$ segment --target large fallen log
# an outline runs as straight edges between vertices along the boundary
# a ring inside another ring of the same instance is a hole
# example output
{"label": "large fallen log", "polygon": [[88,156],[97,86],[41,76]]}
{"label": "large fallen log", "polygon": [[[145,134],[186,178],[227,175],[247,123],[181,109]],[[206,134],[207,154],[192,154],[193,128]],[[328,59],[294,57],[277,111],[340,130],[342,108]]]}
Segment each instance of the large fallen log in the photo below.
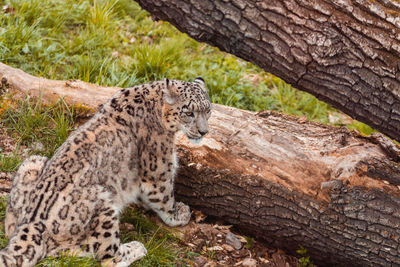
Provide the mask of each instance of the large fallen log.
{"label": "large fallen log", "polygon": [[[343,128],[338,128],[307,122],[303,119],[272,112],[254,113],[216,105],[210,122],[212,131],[201,146],[190,145],[183,137],[180,141],[180,171],[176,183],[177,194],[193,207],[220,218],[236,226],[245,232],[292,253],[301,245],[307,248],[313,260],[321,265],[329,265],[338,264],[352,266],[400,266],[400,170],[398,149],[387,142],[380,142],[380,134],[369,138],[362,137]],[[385,150],[385,144],[389,144],[389,150]]]}
{"label": "large fallen log", "polygon": [[[365,137],[344,128],[338,128],[310,122],[305,119],[267,111],[256,113],[214,104],[214,109],[210,120],[211,132],[200,145],[190,144],[184,136],[178,136],[180,169],[176,181],[176,194],[192,207],[222,219],[245,232],[294,254],[300,245],[306,247],[314,262],[321,265],[376,266],[400,266],[400,149],[393,143],[379,134]],[[76,81],[74,89],[70,90],[71,81],[52,81],[33,77],[19,70],[0,64],[0,78],[9,91],[16,91],[37,95],[42,91],[42,98],[64,96],[68,103],[78,102],[95,108],[114,92],[117,88],[100,87],[102,93],[96,94],[89,93],[97,90],[98,86]],[[53,93],[52,82],[56,85],[57,93]],[[81,98],[86,94],[91,97]]]}

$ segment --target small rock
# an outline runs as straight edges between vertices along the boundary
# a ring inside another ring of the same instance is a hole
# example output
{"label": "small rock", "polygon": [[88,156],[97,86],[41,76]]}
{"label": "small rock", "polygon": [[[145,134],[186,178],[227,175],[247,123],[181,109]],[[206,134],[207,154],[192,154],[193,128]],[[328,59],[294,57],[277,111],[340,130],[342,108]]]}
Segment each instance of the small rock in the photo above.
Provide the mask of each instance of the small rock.
{"label": "small rock", "polygon": [[136,42],[136,38],[134,37],[133,37],[128,41],[132,44]]}
{"label": "small rock", "polygon": [[270,263],[271,262],[267,259],[262,257],[260,257],[258,258],[260,262],[266,264]]}
{"label": "small rock", "polygon": [[111,54],[112,57],[114,58],[118,58],[119,56],[119,52],[117,51],[113,51]]}
{"label": "small rock", "polygon": [[208,262],[207,258],[201,255],[200,255],[194,258],[194,266],[198,267],[202,267]]}
{"label": "small rock", "polygon": [[127,230],[132,231],[134,230],[134,226],[132,224],[128,223],[124,223],[123,225]]}
{"label": "small rock", "polygon": [[231,257],[240,259],[244,258],[248,255],[249,251],[245,249],[240,249],[242,250],[235,250],[232,252],[231,253]]}
{"label": "small rock", "polygon": [[220,246],[215,246],[207,248],[207,250],[212,251],[220,251],[225,250]]}
{"label": "small rock", "polygon": [[199,238],[194,240],[190,243],[193,243],[195,246],[196,250],[200,250],[205,244],[206,243],[204,239],[201,239]]}
{"label": "small rock", "polygon": [[222,248],[228,252],[230,252],[234,251],[234,248],[231,246],[227,244],[222,244]]}
{"label": "small rock", "polygon": [[233,233],[229,232],[226,236],[226,244],[230,245],[237,250],[238,250],[242,248],[242,244],[241,242]]}
{"label": "small rock", "polygon": [[44,145],[40,142],[35,142],[31,144],[31,149],[34,151],[43,151],[45,149]]}
{"label": "small rock", "polygon": [[253,267],[257,266],[257,261],[254,259],[250,258],[246,258],[243,260],[241,265],[247,267]]}
{"label": "small rock", "polygon": [[151,45],[152,43],[153,45],[153,39],[152,38],[148,36],[144,36],[143,39],[146,43]]}
{"label": "small rock", "polygon": [[247,244],[247,239],[246,241],[245,237],[238,235],[236,235],[236,236],[242,244]]}

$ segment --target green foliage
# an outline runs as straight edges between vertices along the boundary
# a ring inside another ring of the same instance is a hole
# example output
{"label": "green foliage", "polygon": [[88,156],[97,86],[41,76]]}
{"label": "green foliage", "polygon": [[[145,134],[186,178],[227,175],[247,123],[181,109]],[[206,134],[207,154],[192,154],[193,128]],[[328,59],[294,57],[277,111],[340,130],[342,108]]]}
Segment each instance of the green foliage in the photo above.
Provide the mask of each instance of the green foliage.
{"label": "green foliage", "polygon": [[91,257],[80,257],[71,253],[72,252],[61,252],[59,257],[48,257],[40,261],[36,266],[37,267],[91,267],[100,267],[101,265],[95,258]]}
{"label": "green foliage", "polygon": [[351,124],[347,125],[347,128],[354,130],[357,130],[366,135],[369,135],[374,132],[378,132],[369,126],[365,124],[355,120],[353,120]]}
{"label": "green foliage", "polygon": [[0,197],[0,248],[2,248],[6,246],[8,242],[8,238],[6,237],[4,229],[4,225],[5,213],[6,209],[7,197]]}
{"label": "green foliage", "polygon": [[15,152],[10,155],[6,155],[1,153],[1,150],[0,153],[0,172],[8,172],[17,170],[18,167],[22,161],[21,156],[17,153]]}
{"label": "green foliage", "polygon": [[5,213],[7,201],[8,197],[0,197],[0,221],[4,221],[5,217]]}
{"label": "green foliage", "polygon": [[[9,108],[2,114],[0,116],[2,123],[6,126],[10,133],[17,141],[20,144],[28,147],[34,143],[41,143],[45,148],[38,150],[32,149],[31,153],[44,155],[50,157],[51,157],[57,148],[65,141],[73,127],[74,121],[74,110],[68,106],[66,104],[62,99],[50,106],[44,106],[40,100],[33,100],[27,97],[26,99],[21,102],[18,108]],[[0,159],[12,171],[12,166],[15,166],[15,161],[18,161],[18,157],[13,161],[1,154],[0,155]],[[5,168],[2,164],[0,168]]]}
{"label": "green foliage", "polygon": [[300,249],[296,250],[297,253],[301,255],[301,259],[300,257],[298,261],[298,266],[301,267],[314,267],[314,265],[310,259],[310,256],[307,256],[307,249],[300,245]]}
{"label": "green foliage", "polygon": [[129,242],[135,240],[142,242],[148,251],[148,254],[141,260],[133,264],[133,266],[169,266],[184,265],[185,259],[181,256],[187,252],[187,250],[180,248],[175,244],[179,241],[172,233],[149,220],[143,215],[141,211],[134,207],[127,208],[121,216],[121,224],[127,224],[133,226],[134,230],[129,230],[123,226],[121,231],[122,237],[122,242]]}
{"label": "green foliage", "polygon": [[271,80],[271,84],[273,89],[272,94],[274,101],[275,109],[282,111],[286,113],[295,115],[299,116],[306,115],[309,120],[314,120],[319,121],[325,123],[329,123],[328,112],[334,110],[325,103],[320,101],[306,93],[298,91],[289,85],[280,80],[277,81]]}
{"label": "green foliage", "polygon": [[254,243],[254,238],[248,236],[244,236],[244,238],[245,238],[247,242],[246,241],[245,247],[248,248],[248,249],[253,247]]}

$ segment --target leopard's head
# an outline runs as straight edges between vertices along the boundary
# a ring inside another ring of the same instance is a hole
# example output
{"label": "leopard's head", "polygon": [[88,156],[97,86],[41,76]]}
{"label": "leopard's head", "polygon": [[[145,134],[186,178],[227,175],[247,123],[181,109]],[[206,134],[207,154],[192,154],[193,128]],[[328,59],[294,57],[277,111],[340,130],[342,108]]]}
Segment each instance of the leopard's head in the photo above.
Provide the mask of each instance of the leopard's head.
{"label": "leopard's head", "polygon": [[208,96],[206,86],[204,80],[199,77],[192,82],[186,82],[182,81],[165,79],[165,85],[163,89],[164,108],[163,109],[163,121],[164,125],[168,130],[173,131],[182,130],[186,135],[190,141],[195,143],[200,142],[204,135],[209,132],[208,120],[211,114],[211,103]]}

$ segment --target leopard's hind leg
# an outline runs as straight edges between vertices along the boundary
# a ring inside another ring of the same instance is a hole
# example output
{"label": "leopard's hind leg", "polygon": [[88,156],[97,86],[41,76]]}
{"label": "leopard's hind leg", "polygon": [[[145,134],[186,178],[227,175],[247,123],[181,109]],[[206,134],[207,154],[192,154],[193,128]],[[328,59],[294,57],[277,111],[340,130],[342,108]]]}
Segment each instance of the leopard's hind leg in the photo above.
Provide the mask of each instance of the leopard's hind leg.
{"label": "leopard's hind leg", "polygon": [[133,241],[128,243],[121,243],[119,235],[119,228],[118,211],[111,205],[106,205],[98,215],[93,217],[89,223],[90,231],[90,236],[81,248],[83,252],[93,253],[98,259],[102,260],[102,265],[110,267],[121,267],[128,266],[133,262],[139,260],[147,254],[147,251],[143,244],[137,241]]}
{"label": "leopard's hind leg", "polygon": [[5,232],[7,237],[10,238],[14,234],[16,227],[21,224],[24,217],[25,212],[24,208],[29,204],[29,195],[35,187],[36,182],[38,179],[48,159],[47,157],[33,155],[28,158],[22,163],[13,179],[13,183],[11,189],[8,199],[6,211],[5,224]]}
{"label": "leopard's hind leg", "polygon": [[27,267],[33,267],[41,259],[46,255],[46,243],[43,239],[46,229],[43,223],[37,222],[39,223],[20,224],[15,230],[15,232],[10,239],[8,244],[5,248],[0,251],[0,266]]}

